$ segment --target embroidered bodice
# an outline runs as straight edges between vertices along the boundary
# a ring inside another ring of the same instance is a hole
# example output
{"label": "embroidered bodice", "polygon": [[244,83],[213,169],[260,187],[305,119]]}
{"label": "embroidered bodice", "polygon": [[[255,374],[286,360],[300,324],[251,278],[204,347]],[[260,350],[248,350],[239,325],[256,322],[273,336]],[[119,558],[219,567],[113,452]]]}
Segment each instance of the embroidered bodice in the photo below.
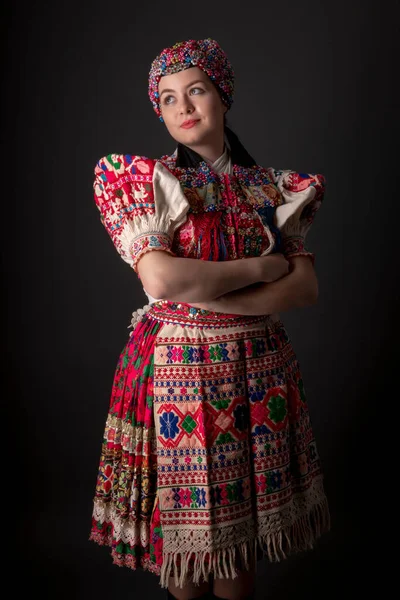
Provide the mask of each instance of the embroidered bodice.
{"label": "embroidered bodice", "polygon": [[[307,255],[313,259],[313,254],[305,249],[305,237],[324,196],[325,178],[320,174],[306,174],[257,166],[246,168],[231,163],[229,152],[226,148],[224,152],[213,164],[203,159],[197,168],[176,167],[176,153],[155,160],[133,155],[110,154],[100,159],[95,168],[94,192],[101,219],[121,257],[136,271],[139,258],[147,251],[162,250],[181,257],[218,261],[266,255],[275,252],[283,252],[286,256]],[[156,301],[145,290],[150,302]]]}

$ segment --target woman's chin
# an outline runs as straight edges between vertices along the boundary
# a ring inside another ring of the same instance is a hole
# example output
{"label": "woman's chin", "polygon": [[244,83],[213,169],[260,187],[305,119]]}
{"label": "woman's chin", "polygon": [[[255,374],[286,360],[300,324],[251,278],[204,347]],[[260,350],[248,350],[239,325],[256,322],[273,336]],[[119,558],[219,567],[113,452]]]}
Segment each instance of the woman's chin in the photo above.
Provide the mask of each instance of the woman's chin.
{"label": "woman's chin", "polygon": [[199,143],[200,137],[197,135],[192,135],[181,135],[180,138],[181,143],[188,146],[196,145]]}
{"label": "woman's chin", "polygon": [[204,137],[204,132],[197,130],[197,125],[191,129],[188,130],[180,129],[179,134],[179,141],[186,145],[196,145],[202,142],[202,140]]}

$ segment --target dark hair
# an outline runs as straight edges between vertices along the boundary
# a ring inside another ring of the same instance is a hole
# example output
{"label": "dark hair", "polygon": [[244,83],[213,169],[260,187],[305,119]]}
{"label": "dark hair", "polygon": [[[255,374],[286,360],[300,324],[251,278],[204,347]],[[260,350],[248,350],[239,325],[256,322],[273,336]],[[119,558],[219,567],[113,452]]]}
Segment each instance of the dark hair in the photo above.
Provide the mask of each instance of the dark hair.
{"label": "dark hair", "polygon": [[241,142],[238,137],[227,125],[225,119],[224,124],[224,131],[229,144],[231,149],[231,159],[232,163],[240,166],[249,168],[254,166],[257,164],[255,160],[248,152]]}

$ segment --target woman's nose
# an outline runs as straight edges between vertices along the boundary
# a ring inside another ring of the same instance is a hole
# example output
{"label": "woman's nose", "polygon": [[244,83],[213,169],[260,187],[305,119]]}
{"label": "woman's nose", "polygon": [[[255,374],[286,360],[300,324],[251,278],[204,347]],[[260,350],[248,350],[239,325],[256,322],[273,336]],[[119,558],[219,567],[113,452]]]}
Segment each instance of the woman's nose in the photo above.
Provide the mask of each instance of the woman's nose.
{"label": "woman's nose", "polygon": [[180,112],[183,114],[190,114],[194,110],[193,106],[189,100],[188,99],[184,99],[181,104],[180,107]]}

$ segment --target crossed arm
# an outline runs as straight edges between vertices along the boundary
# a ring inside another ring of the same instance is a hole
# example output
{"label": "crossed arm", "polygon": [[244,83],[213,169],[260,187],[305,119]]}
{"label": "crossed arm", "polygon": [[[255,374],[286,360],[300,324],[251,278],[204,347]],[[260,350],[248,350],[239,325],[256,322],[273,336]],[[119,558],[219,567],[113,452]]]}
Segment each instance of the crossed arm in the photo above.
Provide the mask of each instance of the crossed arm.
{"label": "crossed arm", "polygon": [[199,308],[220,312],[244,315],[263,315],[284,312],[294,309],[314,305],[318,300],[318,282],[314,268],[310,259],[304,256],[298,256],[290,260],[290,272],[276,281],[268,283],[260,283],[246,287],[236,291],[225,294],[207,303],[193,305]]}
{"label": "crossed arm", "polygon": [[174,257],[163,251],[154,251],[143,255],[138,264],[138,271],[145,290],[154,297],[188,303],[194,306],[217,312],[246,315],[262,315],[288,311],[294,308],[308,306],[316,303],[318,295],[318,281],[311,260],[307,257],[295,257],[289,260],[289,272],[276,279],[277,267],[277,257],[273,255],[228,261],[216,262]]}

